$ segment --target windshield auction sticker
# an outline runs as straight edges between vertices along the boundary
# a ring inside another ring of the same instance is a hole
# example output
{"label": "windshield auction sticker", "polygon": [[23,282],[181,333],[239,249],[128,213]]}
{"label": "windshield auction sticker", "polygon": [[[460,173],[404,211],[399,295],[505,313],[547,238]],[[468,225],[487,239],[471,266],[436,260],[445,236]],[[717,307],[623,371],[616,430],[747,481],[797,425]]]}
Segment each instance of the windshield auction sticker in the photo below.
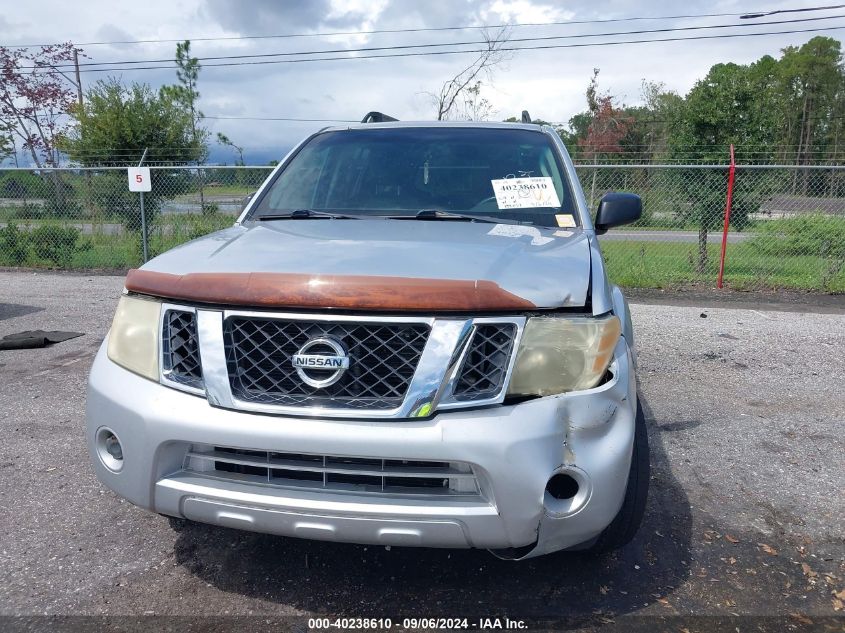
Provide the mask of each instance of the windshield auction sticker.
{"label": "windshield auction sticker", "polygon": [[556,214],[555,217],[558,227],[571,228],[576,226],[575,220],[573,215],[567,214]]}
{"label": "windshield auction sticker", "polygon": [[560,207],[560,203],[551,177],[529,177],[527,178],[512,178],[500,179],[491,181],[499,209],[536,208],[541,207]]}

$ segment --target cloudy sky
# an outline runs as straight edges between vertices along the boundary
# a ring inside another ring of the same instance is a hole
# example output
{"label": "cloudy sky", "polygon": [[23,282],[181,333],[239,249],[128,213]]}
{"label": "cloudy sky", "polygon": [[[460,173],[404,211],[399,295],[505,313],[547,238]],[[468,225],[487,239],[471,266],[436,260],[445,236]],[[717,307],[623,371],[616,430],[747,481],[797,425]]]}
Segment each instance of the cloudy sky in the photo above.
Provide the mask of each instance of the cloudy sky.
{"label": "cloudy sky", "polygon": [[[821,33],[840,38],[845,34],[845,18],[783,24],[650,34],[612,35],[570,38],[576,36],[671,28],[789,20],[845,15],[845,9],[820,12],[784,13],[756,20],[739,20],[739,15],[687,18],[665,16],[742,13],[813,7],[831,3],[807,0],[688,0],[683,3],[660,0],[621,1],[477,0],[146,0],[141,2],[43,0],[5,3],[0,18],[0,45],[14,45],[72,41],[84,47],[87,63],[169,59],[176,43],[164,40],[192,38],[194,54],[200,57],[292,53],[299,55],[268,59],[304,59],[303,52],[330,50],[479,41],[479,29],[363,34],[354,32],[511,24],[511,46],[588,43],[622,40],[838,27]],[[325,123],[252,120],[248,118],[360,119],[368,110],[380,110],[402,119],[430,119],[435,112],[429,94],[473,59],[473,54],[361,59],[383,51],[331,54],[340,60],[212,67],[233,60],[205,61],[200,80],[201,108],[205,115],[230,118],[207,121],[213,132],[222,131],[245,148],[246,162],[262,162],[280,155],[297,140]],[[642,79],[657,81],[682,95],[718,61],[748,62],[789,45],[799,45],[818,33],[807,32],[739,38],[516,51],[485,85],[483,94],[494,105],[494,118],[506,118],[526,109],[536,118],[563,122],[585,107],[584,92],[593,68],[601,68],[600,85],[630,105],[639,102]],[[174,72],[159,62],[137,66],[160,66],[152,70],[130,69],[130,63],[113,66],[124,81],[148,82],[156,86],[174,81]],[[211,160],[232,161],[232,153],[218,146]],[[101,72],[83,72],[84,86],[108,75]],[[145,43],[95,45],[94,42],[153,40]],[[516,39],[550,37],[563,39],[520,42]],[[237,39],[282,34],[298,37]],[[442,48],[417,48],[407,52],[449,50]],[[626,18],[664,18],[647,20],[609,21]],[[563,22],[555,26],[528,26],[548,22]]]}

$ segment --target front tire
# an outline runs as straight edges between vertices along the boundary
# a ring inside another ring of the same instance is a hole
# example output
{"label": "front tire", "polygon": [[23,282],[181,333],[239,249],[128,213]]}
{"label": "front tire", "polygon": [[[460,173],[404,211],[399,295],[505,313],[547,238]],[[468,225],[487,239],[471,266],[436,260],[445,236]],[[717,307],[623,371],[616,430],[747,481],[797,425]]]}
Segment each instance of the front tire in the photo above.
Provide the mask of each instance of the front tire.
{"label": "front tire", "polygon": [[594,544],[589,548],[590,552],[599,553],[611,551],[621,548],[633,540],[642,522],[647,500],[650,477],[650,458],[648,437],[643,410],[638,399],[635,423],[634,444],[625,497],[622,506],[614,519],[600,535]]}

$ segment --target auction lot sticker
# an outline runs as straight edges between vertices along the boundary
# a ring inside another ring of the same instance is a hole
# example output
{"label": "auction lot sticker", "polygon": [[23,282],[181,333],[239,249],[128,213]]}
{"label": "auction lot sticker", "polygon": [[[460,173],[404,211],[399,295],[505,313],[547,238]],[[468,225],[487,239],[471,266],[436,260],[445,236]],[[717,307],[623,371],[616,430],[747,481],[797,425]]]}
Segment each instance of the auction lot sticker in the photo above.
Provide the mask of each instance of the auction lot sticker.
{"label": "auction lot sticker", "polygon": [[527,178],[511,178],[491,180],[499,210],[500,209],[534,208],[541,207],[560,207],[560,203],[551,178],[547,177],[529,177]]}

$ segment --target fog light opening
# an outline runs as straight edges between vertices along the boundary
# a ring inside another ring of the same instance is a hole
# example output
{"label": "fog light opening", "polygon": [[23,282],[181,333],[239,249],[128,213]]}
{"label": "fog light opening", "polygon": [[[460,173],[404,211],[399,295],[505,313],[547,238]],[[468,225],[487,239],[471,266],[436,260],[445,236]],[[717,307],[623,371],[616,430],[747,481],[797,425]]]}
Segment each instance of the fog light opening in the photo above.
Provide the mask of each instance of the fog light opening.
{"label": "fog light opening", "polygon": [[106,427],[103,427],[97,431],[96,442],[96,449],[100,460],[106,468],[114,472],[118,472],[122,469],[124,462],[123,449],[120,441],[116,434],[110,429]]}
{"label": "fog light opening", "polygon": [[119,461],[123,459],[122,448],[119,441],[115,435],[110,433],[105,440],[105,447],[107,452],[115,459]]}
{"label": "fog light opening", "polygon": [[546,490],[554,499],[561,500],[566,500],[573,499],[578,493],[580,488],[579,484],[573,477],[568,474],[562,473],[558,473],[551,477],[547,483]]}

